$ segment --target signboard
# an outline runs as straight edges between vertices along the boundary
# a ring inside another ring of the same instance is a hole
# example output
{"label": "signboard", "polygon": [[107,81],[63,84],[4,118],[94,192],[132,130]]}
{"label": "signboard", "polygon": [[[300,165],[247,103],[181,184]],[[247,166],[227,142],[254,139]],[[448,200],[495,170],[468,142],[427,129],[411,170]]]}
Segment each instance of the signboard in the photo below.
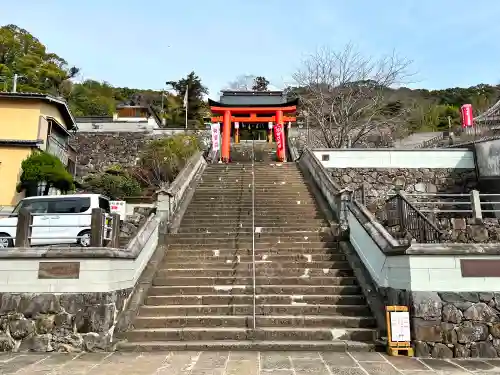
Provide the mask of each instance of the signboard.
{"label": "signboard", "polygon": [[39,262],[38,279],[79,279],[80,267],[80,262]]}
{"label": "signboard", "polygon": [[386,306],[386,319],[388,340],[388,345],[387,350],[389,355],[400,355],[399,352],[405,352],[406,355],[413,356],[413,350],[410,344],[411,339],[410,326],[410,318],[408,306]]}
{"label": "signboard", "polygon": [[220,125],[219,123],[215,123],[211,125],[212,145],[212,150],[217,151],[219,151],[220,147]]}
{"label": "signboard", "polygon": [[124,201],[110,201],[110,211],[111,213],[115,213],[120,215],[120,220],[125,220],[126,218],[126,202]]}
{"label": "signboard", "polygon": [[461,106],[461,110],[462,128],[474,127],[473,126],[473,112],[472,105],[470,104],[465,104]]}
{"label": "signboard", "polygon": [[277,145],[278,155],[282,155],[284,146],[284,139],[283,124],[277,124],[274,126],[274,130],[275,138]]}

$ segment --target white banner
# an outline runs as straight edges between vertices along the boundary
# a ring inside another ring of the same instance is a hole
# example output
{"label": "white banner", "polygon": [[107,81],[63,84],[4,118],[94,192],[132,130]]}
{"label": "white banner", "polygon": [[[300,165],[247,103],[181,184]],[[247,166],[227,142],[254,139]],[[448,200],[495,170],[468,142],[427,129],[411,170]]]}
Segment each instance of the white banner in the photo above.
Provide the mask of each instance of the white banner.
{"label": "white banner", "polygon": [[213,123],[215,124],[211,124],[212,145],[212,150],[217,151],[219,151],[220,137],[220,124],[218,123]]}

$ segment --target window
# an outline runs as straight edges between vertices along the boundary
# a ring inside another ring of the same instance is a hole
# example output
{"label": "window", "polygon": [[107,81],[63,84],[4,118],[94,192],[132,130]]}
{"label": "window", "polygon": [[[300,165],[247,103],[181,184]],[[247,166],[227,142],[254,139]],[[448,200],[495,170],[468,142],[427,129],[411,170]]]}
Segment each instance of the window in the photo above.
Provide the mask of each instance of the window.
{"label": "window", "polygon": [[102,208],[106,213],[110,213],[110,205],[109,200],[105,199],[106,198],[99,197],[99,208]]}
{"label": "window", "polygon": [[61,199],[54,199],[51,204],[49,210],[50,213],[79,213],[87,211],[90,207],[90,198],[69,198],[67,199],[63,198]]}
{"label": "window", "polygon": [[329,161],[329,156],[331,155],[327,154],[322,154],[322,161]]}
{"label": "window", "polygon": [[47,213],[48,211],[48,200],[40,200],[30,199],[28,200],[22,200],[16,207],[13,211],[14,214],[20,213],[19,212],[21,208],[27,209],[30,213]]}

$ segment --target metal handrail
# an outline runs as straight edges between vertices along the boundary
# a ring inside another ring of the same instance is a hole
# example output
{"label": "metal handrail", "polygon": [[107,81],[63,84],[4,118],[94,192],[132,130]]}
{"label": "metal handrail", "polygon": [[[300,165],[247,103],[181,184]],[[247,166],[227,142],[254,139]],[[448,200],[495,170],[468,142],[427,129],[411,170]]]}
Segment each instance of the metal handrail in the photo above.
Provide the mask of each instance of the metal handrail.
{"label": "metal handrail", "polygon": [[253,329],[256,330],[256,273],[255,250],[255,169],[254,167],[255,159],[254,140],[252,140],[252,261],[253,273],[252,277],[253,283]]}
{"label": "metal handrail", "polygon": [[[410,202],[406,198],[403,194],[399,193],[397,195],[393,196],[386,201],[386,212],[388,208],[394,201],[397,212],[397,220],[401,230],[408,231],[414,239],[415,238],[420,243],[439,243],[445,237],[445,233],[440,230],[437,226],[424,215]],[[389,218],[388,212],[387,217]]]}

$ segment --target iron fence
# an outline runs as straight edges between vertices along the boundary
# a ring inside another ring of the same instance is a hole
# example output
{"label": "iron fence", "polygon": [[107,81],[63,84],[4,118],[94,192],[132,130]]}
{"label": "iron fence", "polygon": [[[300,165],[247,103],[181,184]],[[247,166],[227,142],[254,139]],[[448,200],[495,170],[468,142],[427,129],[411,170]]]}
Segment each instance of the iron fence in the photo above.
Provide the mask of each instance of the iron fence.
{"label": "iron fence", "polygon": [[400,240],[407,238],[408,240],[413,239],[420,243],[438,243],[443,241],[445,234],[439,230],[437,226],[424,215],[411,203],[401,194],[397,194],[386,201],[386,210],[387,222],[386,224],[392,235]]}

